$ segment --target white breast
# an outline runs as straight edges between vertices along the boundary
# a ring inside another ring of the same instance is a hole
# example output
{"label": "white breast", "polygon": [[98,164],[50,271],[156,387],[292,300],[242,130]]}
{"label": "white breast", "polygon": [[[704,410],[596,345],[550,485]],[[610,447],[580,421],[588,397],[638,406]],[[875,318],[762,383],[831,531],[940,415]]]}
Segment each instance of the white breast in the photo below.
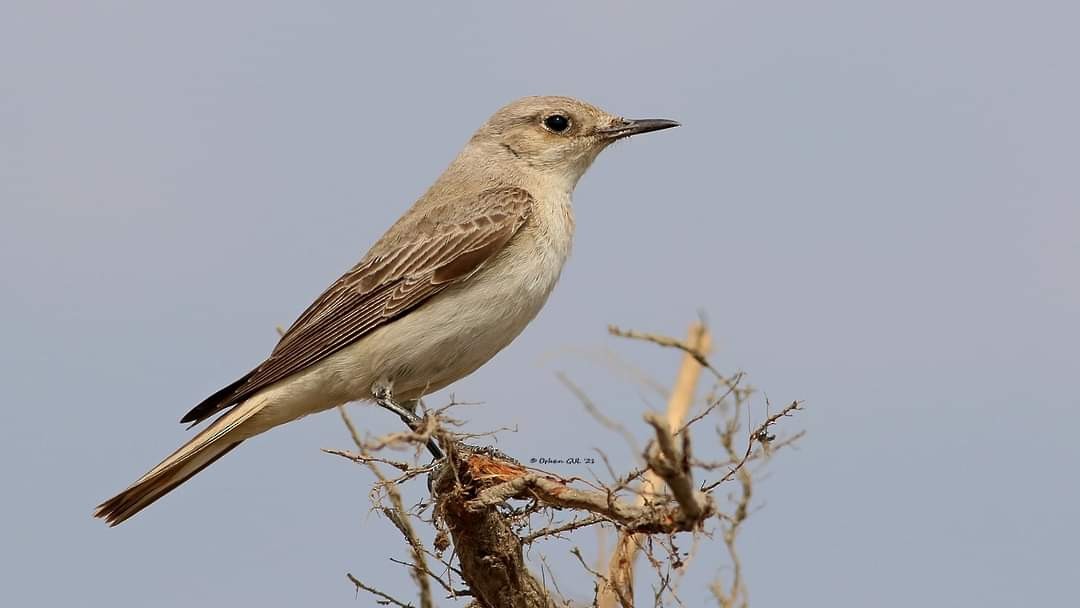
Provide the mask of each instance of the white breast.
{"label": "white breast", "polygon": [[438,390],[476,370],[511,342],[539,312],[555,285],[570,251],[574,224],[567,195],[538,202],[529,220],[500,253],[466,281],[449,288],[403,318],[375,331],[327,360],[326,372],[330,372],[343,400],[368,398],[372,382],[389,380],[398,399],[407,400]]}
{"label": "white breast", "polygon": [[349,401],[370,398],[373,383],[389,381],[398,401],[410,400],[438,390],[478,369],[516,338],[541,309],[555,285],[570,251],[574,224],[568,196],[553,197],[538,205],[527,223],[503,250],[464,283],[448,288],[402,318],[375,331],[319,363],[259,393],[269,404],[260,415],[253,433]]}

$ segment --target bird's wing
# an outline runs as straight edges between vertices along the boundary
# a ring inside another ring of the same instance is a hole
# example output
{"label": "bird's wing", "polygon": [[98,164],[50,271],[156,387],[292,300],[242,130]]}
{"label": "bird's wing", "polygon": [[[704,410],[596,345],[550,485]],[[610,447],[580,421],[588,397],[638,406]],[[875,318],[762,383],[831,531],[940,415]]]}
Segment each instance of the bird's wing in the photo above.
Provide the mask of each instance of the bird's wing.
{"label": "bird's wing", "polygon": [[[299,317],[282,337],[268,359],[244,377],[214,394],[183,417],[180,422],[197,423],[286,377],[314,364],[415,308],[448,286],[467,278],[496,255],[529,218],[533,200],[528,192],[519,188],[500,188],[485,191],[473,202],[456,201],[431,209],[429,213],[404,217],[385,234],[361,262],[335,282]],[[475,213],[465,218],[459,213],[462,207],[476,209]]]}

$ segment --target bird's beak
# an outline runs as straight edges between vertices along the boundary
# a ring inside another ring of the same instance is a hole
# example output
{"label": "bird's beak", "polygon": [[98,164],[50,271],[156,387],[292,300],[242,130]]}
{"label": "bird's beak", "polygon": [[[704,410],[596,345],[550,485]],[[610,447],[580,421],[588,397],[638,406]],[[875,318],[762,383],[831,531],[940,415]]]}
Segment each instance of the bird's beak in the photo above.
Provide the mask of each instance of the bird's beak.
{"label": "bird's beak", "polygon": [[597,133],[603,138],[612,140],[625,138],[634,135],[681,126],[678,122],[666,119],[621,119],[609,127],[598,130]]}

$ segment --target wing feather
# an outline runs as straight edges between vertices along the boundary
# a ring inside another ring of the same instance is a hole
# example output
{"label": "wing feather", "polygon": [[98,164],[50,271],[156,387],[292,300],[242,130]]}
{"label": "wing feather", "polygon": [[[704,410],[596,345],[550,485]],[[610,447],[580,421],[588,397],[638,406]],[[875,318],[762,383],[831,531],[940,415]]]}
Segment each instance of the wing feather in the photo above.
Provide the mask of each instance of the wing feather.
{"label": "wing feather", "polygon": [[[220,391],[190,411],[181,421],[197,423],[273,384],[320,361],[420,305],[450,285],[466,279],[496,255],[527,221],[534,201],[528,192],[519,188],[500,188],[483,192],[474,208],[480,210],[473,216],[457,221],[431,221],[406,217],[399,221],[372,249],[364,259],[327,289],[287,330],[267,360],[241,380]],[[443,215],[451,208],[442,206]]]}

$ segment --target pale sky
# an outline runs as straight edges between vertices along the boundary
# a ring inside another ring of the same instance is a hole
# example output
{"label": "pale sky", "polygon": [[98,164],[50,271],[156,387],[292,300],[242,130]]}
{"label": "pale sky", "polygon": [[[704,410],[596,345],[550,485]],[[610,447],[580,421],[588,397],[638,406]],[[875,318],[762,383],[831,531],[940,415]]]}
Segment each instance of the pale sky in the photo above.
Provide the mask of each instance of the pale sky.
{"label": "pale sky", "polygon": [[[1075,480],[1080,282],[1078,7],[1069,2],[821,2],[616,3],[446,3],[434,8],[348,2],[5,2],[0,13],[0,308],[4,324],[0,445],[3,597],[13,606],[366,606],[343,577],[346,570],[408,595],[405,547],[388,521],[368,512],[369,473],[318,451],[349,444],[333,411],[280,429],[248,443],[133,520],[113,530],[90,518],[91,510],[191,436],[176,420],[196,403],[258,362],[275,343],[274,326],[287,324],[421,193],[492,110],[523,94],[571,94],[626,116],[676,118],[684,127],[626,142],[604,153],[577,189],[575,251],[547,308],[516,342],[479,372],[452,387],[473,429],[515,426],[497,445],[519,458],[605,451],[626,469],[633,463],[624,442],[595,423],[553,375],[565,370],[607,411],[647,437],[640,415],[663,400],[597,362],[609,349],[667,383],[678,364],[675,354],[607,337],[607,323],[680,336],[700,309],[711,319],[721,369],[740,369],[776,403],[805,399],[806,410],[784,428],[809,431],[801,446],[771,463],[740,543],[754,606],[1003,606],[1058,604],[1075,595],[1080,491]],[[682,586],[687,606],[707,605],[704,586],[719,569],[720,542],[703,547]],[[570,543],[541,545],[571,598],[591,597],[592,584],[569,558]],[[366,406],[352,406],[355,420],[374,434],[398,428],[395,419]]]}

